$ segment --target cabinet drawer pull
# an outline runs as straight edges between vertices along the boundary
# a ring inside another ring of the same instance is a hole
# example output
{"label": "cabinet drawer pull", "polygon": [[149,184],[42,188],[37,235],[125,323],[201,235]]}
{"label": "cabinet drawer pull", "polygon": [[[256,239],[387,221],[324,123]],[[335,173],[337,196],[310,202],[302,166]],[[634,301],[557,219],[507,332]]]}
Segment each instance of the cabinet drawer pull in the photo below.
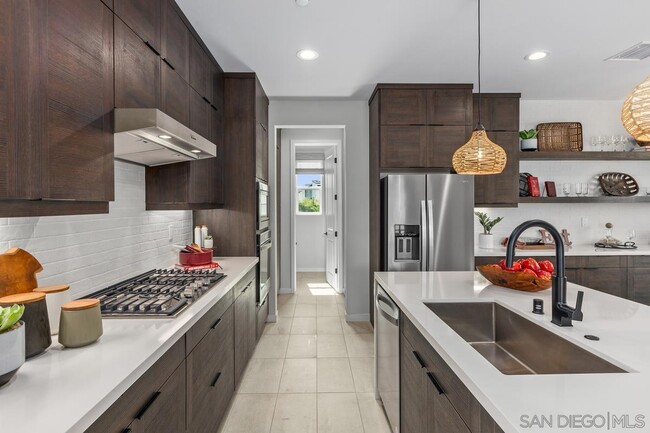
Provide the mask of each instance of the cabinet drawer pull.
{"label": "cabinet drawer pull", "polygon": [[211,104],[210,100],[204,96],[202,98],[206,103]]}
{"label": "cabinet drawer pull", "polygon": [[153,45],[148,41],[143,42],[157,55],[159,56],[160,55],[159,51],[155,48],[154,49]]}
{"label": "cabinet drawer pull", "polygon": [[421,368],[425,368],[426,366],[420,355],[417,351],[414,351],[412,352],[414,356],[418,362],[420,364]]}
{"label": "cabinet drawer pull", "polygon": [[212,330],[216,329],[221,322],[222,319],[220,317],[211,327]]}
{"label": "cabinet drawer pull", "polygon": [[175,70],[175,67],[169,62],[167,58],[162,58],[163,61],[173,70]]}
{"label": "cabinet drawer pull", "polygon": [[213,380],[210,386],[213,387],[215,387],[219,380],[221,376],[221,372],[218,372],[216,376]]}
{"label": "cabinet drawer pull", "polygon": [[217,107],[215,105],[211,104],[210,105],[213,110],[218,112],[219,111]]}
{"label": "cabinet drawer pull", "polygon": [[155,392],[149,400],[143,407],[140,411],[136,416],[136,419],[141,420],[149,409],[161,394],[160,392]]}
{"label": "cabinet drawer pull", "polygon": [[434,373],[428,372],[426,374],[434,386],[437,390],[439,394],[440,395],[444,394],[444,391],[438,382],[433,374]]}

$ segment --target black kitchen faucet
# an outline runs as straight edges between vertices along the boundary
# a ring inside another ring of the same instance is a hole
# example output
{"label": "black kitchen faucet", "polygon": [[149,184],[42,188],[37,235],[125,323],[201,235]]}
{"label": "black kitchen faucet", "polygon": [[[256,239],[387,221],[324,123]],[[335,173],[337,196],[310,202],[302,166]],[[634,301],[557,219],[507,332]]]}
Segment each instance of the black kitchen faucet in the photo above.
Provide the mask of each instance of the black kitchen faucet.
{"label": "black kitchen faucet", "polygon": [[546,221],[540,220],[531,220],[521,224],[513,230],[508,240],[507,249],[506,262],[507,268],[512,268],[514,259],[516,242],[523,232],[532,227],[537,227],[545,229],[550,233],[554,240],[556,248],[556,272],[552,279],[552,323],[559,326],[566,327],[572,326],[572,320],[583,321],[582,305],[584,293],[582,290],[578,292],[576,304],[575,308],[566,304],[566,289],[567,279],[565,275],[565,255],[563,239],[561,235],[555,227]]}

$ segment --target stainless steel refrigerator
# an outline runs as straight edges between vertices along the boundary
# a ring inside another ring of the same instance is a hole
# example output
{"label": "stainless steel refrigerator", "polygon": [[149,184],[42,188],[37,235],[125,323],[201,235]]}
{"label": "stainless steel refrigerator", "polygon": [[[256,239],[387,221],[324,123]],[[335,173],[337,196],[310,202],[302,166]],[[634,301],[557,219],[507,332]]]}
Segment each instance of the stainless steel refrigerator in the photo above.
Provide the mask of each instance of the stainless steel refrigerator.
{"label": "stainless steel refrigerator", "polygon": [[382,210],[381,220],[382,224],[382,271],[467,271],[474,270],[474,179],[471,175],[437,174],[413,174],[387,175],[381,180]]}

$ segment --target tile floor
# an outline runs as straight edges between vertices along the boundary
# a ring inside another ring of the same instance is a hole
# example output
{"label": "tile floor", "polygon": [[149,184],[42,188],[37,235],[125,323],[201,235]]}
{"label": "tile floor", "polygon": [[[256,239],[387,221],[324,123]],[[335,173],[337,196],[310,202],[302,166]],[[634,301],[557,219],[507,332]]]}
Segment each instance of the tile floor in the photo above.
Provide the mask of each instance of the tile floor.
{"label": "tile floor", "polygon": [[298,286],[296,295],[278,295],[278,321],[267,325],[244,375],[223,427],[222,433],[391,433],[382,409],[374,398],[373,383],[373,333],[369,323],[347,323],[344,318],[344,297],[336,294],[326,282],[323,273],[300,273],[297,278]]}

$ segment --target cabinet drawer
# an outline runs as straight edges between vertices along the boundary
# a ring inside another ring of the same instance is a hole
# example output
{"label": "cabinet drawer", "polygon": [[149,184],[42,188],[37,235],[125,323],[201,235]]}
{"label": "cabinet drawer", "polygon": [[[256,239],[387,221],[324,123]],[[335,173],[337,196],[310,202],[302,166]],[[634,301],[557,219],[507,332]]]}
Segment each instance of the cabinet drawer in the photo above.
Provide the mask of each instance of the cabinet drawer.
{"label": "cabinet drawer", "polygon": [[183,337],[177,342],[149,369],[97,420],[85,431],[89,433],[122,433],[153,398],[155,394],[163,385],[185,358],[185,338]]}
{"label": "cabinet drawer", "polygon": [[245,289],[249,288],[255,283],[256,271],[254,267],[239,281],[235,285],[233,289],[233,297],[236,299]]}
{"label": "cabinet drawer", "polygon": [[187,342],[186,344],[187,348],[186,353],[189,354],[201,340],[217,323],[217,321],[222,320],[222,317],[227,309],[233,304],[234,299],[232,290],[227,293],[189,330],[186,335]]}
{"label": "cabinet drawer", "polygon": [[413,349],[420,354],[427,370],[433,374],[440,384],[445,394],[463,420],[465,424],[471,425],[471,405],[473,397],[469,391],[461,381],[439,355],[435,351],[424,337],[420,333],[414,325],[403,315],[401,315],[400,322],[400,330],[412,345]]}
{"label": "cabinet drawer", "polygon": [[187,359],[187,377],[188,387],[187,391],[188,407],[188,431],[193,432],[216,432],[220,424],[234,391],[234,364],[233,349],[234,330],[233,307],[231,306],[222,316],[221,322],[205,336],[189,355]]}
{"label": "cabinet drawer", "polygon": [[583,268],[612,268],[627,267],[627,257],[621,256],[584,256],[584,261]]}
{"label": "cabinet drawer", "polygon": [[650,267],[650,256],[632,256],[631,258],[632,268],[639,268]]}
{"label": "cabinet drawer", "polygon": [[629,299],[643,304],[650,305],[650,268],[629,269],[629,283],[628,292]]}

